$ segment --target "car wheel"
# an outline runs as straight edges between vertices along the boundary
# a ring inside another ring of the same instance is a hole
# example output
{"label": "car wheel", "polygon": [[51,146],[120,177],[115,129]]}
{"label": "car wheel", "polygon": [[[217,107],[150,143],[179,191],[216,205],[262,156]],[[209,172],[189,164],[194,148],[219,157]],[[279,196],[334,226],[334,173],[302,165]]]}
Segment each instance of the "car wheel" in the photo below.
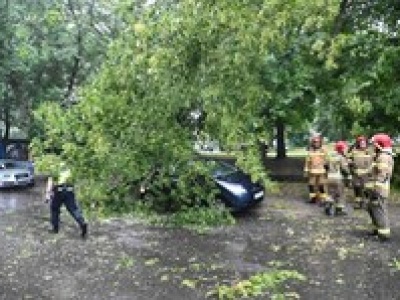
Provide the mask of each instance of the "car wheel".
{"label": "car wheel", "polygon": [[34,187],[35,186],[35,182],[33,179],[32,182],[31,181],[28,185],[28,187]]}

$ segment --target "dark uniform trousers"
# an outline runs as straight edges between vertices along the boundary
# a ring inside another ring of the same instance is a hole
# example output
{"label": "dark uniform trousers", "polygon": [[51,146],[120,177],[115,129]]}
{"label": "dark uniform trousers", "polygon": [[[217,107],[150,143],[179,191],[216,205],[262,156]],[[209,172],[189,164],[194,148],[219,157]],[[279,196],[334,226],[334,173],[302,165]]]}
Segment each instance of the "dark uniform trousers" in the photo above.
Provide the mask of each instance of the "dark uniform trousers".
{"label": "dark uniform trousers", "polygon": [[61,206],[64,204],[66,208],[71,215],[80,226],[81,227],[85,225],[85,220],[79,207],[76,202],[75,196],[75,192],[71,186],[54,186],[54,195],[51,201],[50,210],[51,208],[51,223],[54,229],[57,230],[59,229],[60,218]]}

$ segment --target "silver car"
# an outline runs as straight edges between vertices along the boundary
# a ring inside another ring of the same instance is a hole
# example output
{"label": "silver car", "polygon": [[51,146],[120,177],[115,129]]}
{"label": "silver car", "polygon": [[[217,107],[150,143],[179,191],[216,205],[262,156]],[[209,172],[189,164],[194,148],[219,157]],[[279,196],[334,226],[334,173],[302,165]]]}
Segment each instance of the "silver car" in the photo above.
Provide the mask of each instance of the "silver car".
{"label": "silver car", "polygon": [[34,173],[33,164],[28,161],[18,161],[12,160],[6,159],[8,160],[0,160],[0,188],[12,187],[25,186],[34,186]]}

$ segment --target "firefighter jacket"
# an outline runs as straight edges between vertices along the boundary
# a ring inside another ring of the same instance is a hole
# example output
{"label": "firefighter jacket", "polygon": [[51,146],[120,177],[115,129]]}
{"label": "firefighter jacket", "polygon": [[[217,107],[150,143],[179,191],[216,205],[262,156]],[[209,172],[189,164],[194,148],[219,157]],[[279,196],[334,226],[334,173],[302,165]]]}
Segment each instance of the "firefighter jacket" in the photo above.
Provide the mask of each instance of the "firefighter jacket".
{"label": "firefighter jacket", "polygon": [[372,188],[375,193],[384,198],[388,198],[390,191],[390,181],[392,176],[394,163],[393,155],[390,150],[387,151],[383,150],[378,152],[375,158],[375,162],[374,162],[372,170]]}
{"label": "firefighter jacket", "polygon": [[357,148],[353,149],[349,156],[352,174],[358,176],[362,176],[367,175],[371,173],[372,164],[373,160],[373,155],[367,150],[369,149],[360,149]]}
{"label": "firefighter jacket", "polygon": [[305,161],[304,172],[309,174],[310,175],[321,175],[326,174],[327,153],[325,149],[321,147],[322,148],[310,148],[308,152],[308,154]]}
{"label": "firefighter jacket", "polygon": [[345,156],[335,152],[329,155],[327,163],[327,169],[328,171],[327,176],[328,180],[341,180],[348,176],[349,172],[349,168],[347,159]]}

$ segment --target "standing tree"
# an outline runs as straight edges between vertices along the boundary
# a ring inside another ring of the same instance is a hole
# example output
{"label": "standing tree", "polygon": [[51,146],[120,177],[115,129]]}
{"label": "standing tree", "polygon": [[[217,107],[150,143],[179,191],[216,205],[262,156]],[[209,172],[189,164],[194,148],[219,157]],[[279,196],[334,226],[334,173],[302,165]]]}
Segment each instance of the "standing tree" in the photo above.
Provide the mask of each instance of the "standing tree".
{"label": "standing tree", "polygon": [[[125,32],[112,46],[107,55],[108,59],[99,73],[81,92],[82,101],[67,111],[53,105],[45,105],[37,112],[38,120],[42,120],[46,130],[45,142],[38,145],[60,149],[62,157],[71,163],[74,173],[83,183],[87,198],[118,206],[129,194],[129,186],[154,169],[169,170],[172,166],[191,159],[194,155],[191,129],[180,122],[182,111],[190,111],[193,107],[204,111],[204,130],[228,147],[237,147],[238,143],[246,142],[249,146],[238,154],[238,163],[256,179],[265,178],[258,150],[258,141],[265,136],[265,128],[279,123],[295,126],[303,123],[313,116],[317,89],[313,82],[320,73],[321,60],[314,59],[312,50],[333,20],[337,9],[327,6],[325,1],[252,1],[202,1],[184,0],[168,7],[156,3],[145,8],[142,15],[134,18]],[[186,201],[180,195],[172,201]]]}
{"label": "standing tree", "polygon": [[320,46],[315,50],[325,59],[325,84],[320,85],[321,100],[324,108],[332,113],[331,117],[332,127],[340,127],[343,133],[344,137],[350,137],[356,134],[370,134],[377,131],[386,131],[394,135],[398,134],[397,124],[400,106],[399,98],[400,94],[399,84],[400,49],[398,24],[400,17],[400,7],[398,1],[375,1],[361,2],[342,0],[339,12],[332,28],[332,33],[329,39],[321,40]]}
{"label": "standing tree", "polygon": [[54,101],[66,104],[75,100],[75,89],[84,82],[97,70],[104,59],[109,44],[125,26],[123,19],[114,15],[120,1],[76,0],[66,0],[62,1],[48,0],[27,1],[21,0],[7,0],[2,2],[0,9],[0,79],[0,119],[4,124],[5,129],[3,138],[7,141],[10,137],[10,127],[14,126],[27,130],[32,130],[32,111],[41,103],[45,101]]}

